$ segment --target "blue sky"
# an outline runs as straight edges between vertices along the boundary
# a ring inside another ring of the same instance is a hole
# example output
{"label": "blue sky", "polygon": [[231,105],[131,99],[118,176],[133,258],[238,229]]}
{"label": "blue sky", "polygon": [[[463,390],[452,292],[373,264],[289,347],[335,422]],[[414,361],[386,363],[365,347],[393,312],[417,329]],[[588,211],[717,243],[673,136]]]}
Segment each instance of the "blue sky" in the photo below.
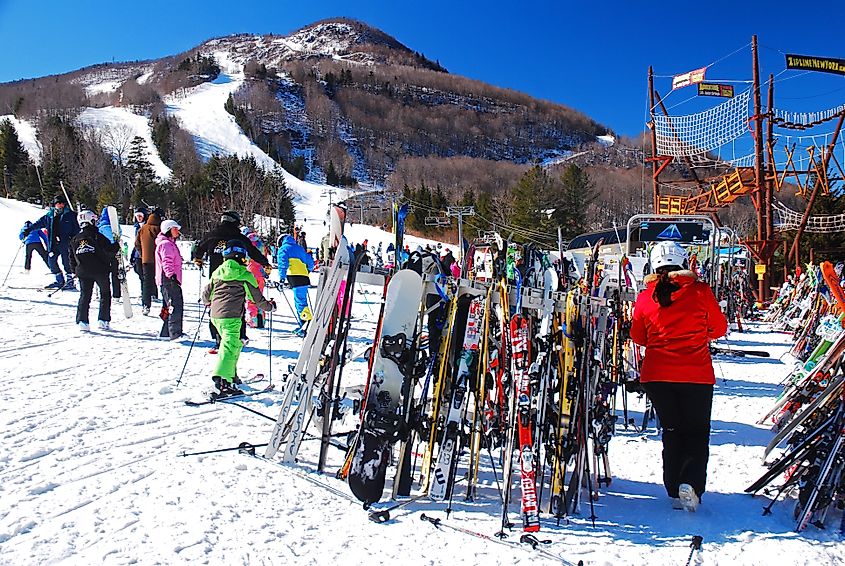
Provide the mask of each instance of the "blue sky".
{"label": "blue sky", "polygon": [[[420,2],[350,0],[268,1],[187,1],[101,2],[86,0],[0,0],[0,37],[4,46],[0,58],[0,82],[59,73],[101,62],[155,58],[184,51],[212,37],[241,32],[285,34],[320,19],[337,16],[354,17],[379,28],[446,67],[451,72],[567,105],[583,112],[622,135],[634,135],[643,129],[646,106],[646,70],[652,64],[657,75],[669,76],[720,61],[708,70],[708,79],[747,80],[751,77],[750,37],[757,32],[760,41],[761,70],[764,77],[784,71],[784,52],[845,58],[841,28],[845,13],[845,2],[828,0],[807,7],[791,1],[726,1],[651,3],[611,0],[605,2],[524,0],[520,2],[496,0],[473,2],[431,0]],[[827,108],[845,102],[845,77],[792,71],[779,74],[775,99],[796,112]],[[673,92],[666,101],[679,112],[697,111],[696,106],[713,102],[687,101],[695,86]],[[657,87],[664,96],[670,92],[670,78],[658,78]]]}

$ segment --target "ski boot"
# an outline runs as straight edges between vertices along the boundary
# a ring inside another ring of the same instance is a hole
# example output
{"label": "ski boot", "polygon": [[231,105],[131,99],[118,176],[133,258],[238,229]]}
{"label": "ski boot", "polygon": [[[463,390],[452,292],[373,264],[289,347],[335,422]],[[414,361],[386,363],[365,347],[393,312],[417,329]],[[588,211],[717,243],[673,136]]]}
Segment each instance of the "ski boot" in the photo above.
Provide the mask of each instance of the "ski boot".
{"label": "ski boot", "polygon": [[234,386],[234,384],[218,376],[213,376],[214,390],[212,393],[212,398],[219,399],[238,395],[242,395],[243,391]]}

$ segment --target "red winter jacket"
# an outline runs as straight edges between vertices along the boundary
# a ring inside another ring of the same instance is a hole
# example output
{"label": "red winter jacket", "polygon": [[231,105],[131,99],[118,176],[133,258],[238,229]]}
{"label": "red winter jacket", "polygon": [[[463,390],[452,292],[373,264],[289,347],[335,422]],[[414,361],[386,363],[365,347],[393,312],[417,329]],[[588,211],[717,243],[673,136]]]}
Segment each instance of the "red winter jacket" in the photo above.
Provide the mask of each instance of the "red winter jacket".
{"label": "red winter jacket", "polygon": [[653,296],[658,277],[652,274],[646,277],[646,289],[637,297],[630,333],[633,342],[646,347],[640,378],[641,382],[661,381],[706,384],[715,384],[715,378],[709,348],[709,341],[723,336],[727,330],[727,321],[708,285],[698,280],[693,272],[686,270],[669,273],[670,279],[681,287],[672,294],[672,305],[662,308]]}

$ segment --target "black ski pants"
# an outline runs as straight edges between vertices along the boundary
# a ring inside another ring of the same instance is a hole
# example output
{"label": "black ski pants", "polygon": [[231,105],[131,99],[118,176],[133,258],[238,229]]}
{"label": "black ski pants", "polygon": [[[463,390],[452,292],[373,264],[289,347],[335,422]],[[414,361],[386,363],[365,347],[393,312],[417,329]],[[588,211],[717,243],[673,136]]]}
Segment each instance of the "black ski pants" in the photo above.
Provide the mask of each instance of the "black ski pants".
{"label": "black ski pants", "polygon": [[111,320],[110,312],[111,306],[111,296],[109,284],[109,274],[105,273],[93,278],[78,278],[80,291],[76,317],[76,323],[80,322],[89,323],[89,310],[94,286],[95,282],[99,288],[100,295],[99,304],[98,320],[107,321]]}
{"label": "black ski pants", "polygon": [[699,497],[705,492],[709,451],[710,424],[713,394],[713,385],[669,382],[647,382],[642,384],[653,404],[663,428],[663,471],[664,485],[669,497],[677,498],[679,485],[685,483],[691,485]]}
{"label": "black ski pants", "polygon": [[167,279],[163,279],[161,285],[162,299],[166,308],[170,311],[167,318],[163,323],[160,336],[175,339],[181,336],[182,332],[183,312],[184,305],[181,285],[177,282]]}
{"label": "black ski pants", "polygon": [[142,266],[143,279],[142,277],[142,306],[149,308],[151,307],[152,298],[158,296],[158,293],[155,280],[155,263],[144,263]]}
{"label": "black ski pants", "polygon": [[111,287],[112,291],[112,296],[117,299],[120,299],[122,294],[121,290],[119,274],[119,262],[117,258],[114,258],[111,263],[110,270]]}
{"label": "black ski pants", "polygon": [[32,252],[37,252],[49,269],[50,266],[46,250],[40,242],[35,242],[26,245],[25,256],[24,269],[28,271],[31,269]]}

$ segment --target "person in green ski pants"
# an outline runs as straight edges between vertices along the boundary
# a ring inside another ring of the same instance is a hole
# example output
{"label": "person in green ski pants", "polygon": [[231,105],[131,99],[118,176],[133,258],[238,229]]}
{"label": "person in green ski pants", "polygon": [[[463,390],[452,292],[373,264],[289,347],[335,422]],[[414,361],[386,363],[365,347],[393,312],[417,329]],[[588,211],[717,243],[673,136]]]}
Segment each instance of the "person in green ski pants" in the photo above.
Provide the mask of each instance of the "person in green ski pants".
{"label": "person in green ski pants", "polygon": [[219,398],[244,393],[234,385],[240,383],[237,374],[237,363],[243,347],[240,334],[246,299],[250,298],[262,311],[276,311],[275,301],[267,300],[259,290],[255,277],[246,267],[248,255],[243,243],[238,240],[228,240],[222,254],[224,261],[211,275],[210,281],[203,291],[203,303],[211,308],[211,319],[221,336],[220,348],[213,378],[215,388],[214,395]]}

